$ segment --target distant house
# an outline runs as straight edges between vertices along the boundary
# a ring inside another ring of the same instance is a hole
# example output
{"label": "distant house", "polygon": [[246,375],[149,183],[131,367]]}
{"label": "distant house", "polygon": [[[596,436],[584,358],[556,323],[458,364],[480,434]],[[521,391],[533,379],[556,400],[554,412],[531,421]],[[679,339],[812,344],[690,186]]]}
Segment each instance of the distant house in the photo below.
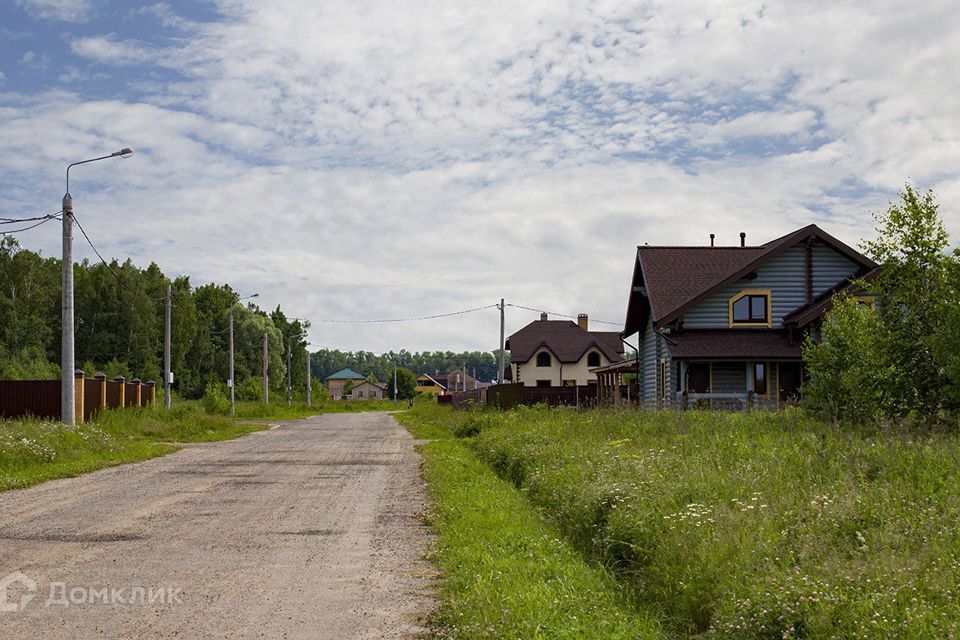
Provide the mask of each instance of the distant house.
{"label": "distant house", "polygon": [[417,383],[415,389],[416,393],[420,394],[435,395],[441,395],[445,393],[446,389],[445,385],[440,383],[437,379],[427,374],[419,374],[416,379]]}
{"label": "distant house", "polygon": [[353,382],[353,387],[367,380],[366,376],[347,368],[333,374],[326,379],[325,382],[331,398],[336,400],[344,398],[344,389],[348,380]]}
{"label": "distant house", "polygon": [[806,334],[818,338],[821,319],[838,290],[853,290],[852,279],[873,277],[878,271],[877,264],[813,224],[759,246],[747,246],[743,233],[738,247],[708,246],[638,246],[625,326],[624,335],[639,334],[640,395],[647,404],[667,407],[685,398],[746,398],[749,391],[758,402],[778,402],[797,396],[802,380],[802,344]]}
{"label": "distant house", "polygon": [[596,384],[597,378],[591,369],[622,361],[624,347],[618,332],[589,331],[588,316],[581,313],[576,324],[569,320],[551,321],[545,312],[538,321],[532,322],[508,338],[506,342],[506,349],[510,351],[510,377],[516,384],[521,382],[526,386],[552,387],[569,386],[582,386]]}
{"label": "distant house", "polygon": [[385,398],[385,385],[381,386],[380,384],[372,383],[366,380],[354,385],[351,394],[346,398],[354,400],[381,400]]}

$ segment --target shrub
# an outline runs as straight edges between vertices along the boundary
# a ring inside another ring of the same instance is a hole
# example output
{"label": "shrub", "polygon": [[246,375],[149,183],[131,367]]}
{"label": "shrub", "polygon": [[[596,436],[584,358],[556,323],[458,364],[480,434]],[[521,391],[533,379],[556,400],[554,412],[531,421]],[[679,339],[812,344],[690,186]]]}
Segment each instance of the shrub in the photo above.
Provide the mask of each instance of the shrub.
{"label": "shrub", "polygon": [[207,384],[203,401],[204,408],[207,413],[212,414],[224,415],[229,414],[230,408],[229,400],[221,384],[211,383]]}

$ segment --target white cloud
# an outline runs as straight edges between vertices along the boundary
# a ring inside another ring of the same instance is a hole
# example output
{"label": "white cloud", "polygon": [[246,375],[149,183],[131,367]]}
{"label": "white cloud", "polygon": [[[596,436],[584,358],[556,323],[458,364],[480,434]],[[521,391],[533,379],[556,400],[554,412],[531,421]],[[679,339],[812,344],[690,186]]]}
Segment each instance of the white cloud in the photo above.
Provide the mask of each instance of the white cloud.
{"label": "white cloud", "polygon": [[[960,234],[960,78],[951,72],[960,56],[951,3],[904,4],[711,2],[687,3],[486,2],[438,7],[431,3],[335,3],[222,1],[223,22],[189,24],[190,37],[167,43],[129,41],[109,30],[74,42],[73,51],[96,71],[97,64],[179,72],[174,82],[165,74],[136,98],[91,100],[63,92],[0,100],[0,182],[0,207],[23,210],[40,201],[59,201],[63,165],[86,154],[132,145],[134,159],[93,164],[76,173],[76,211],[103,251],[192,276],[194,282],[229,281],[242,291],[259,291],[265,308],[283,304],[290,315],[320,319],[419,316],[507,301],[611,320],[622,320],[635,244],[706,243],[712,231],[721,243],[736,244],[741,230],[758,243],[813,221],[851,243],[872,232],[871,212],[883,208],[906,178],[937,190],[949,230]],[[348,348],[495,348],[498,328],[495,310],[430,324],[314,326],[312,342]],[[152,12],[171,26],[183,24],[172,5],[161,4]],[[507,330],[521,327],[533,315],[511,309]],[[58,252],[54,234],[34,240],[51,254]]]}
{"label": "white cloud", "polygon": [[85,22],[90,16],[93,8],[91,0],[16,0],[17,5],[23,8],[29,13],[37,18],[73,22]]}

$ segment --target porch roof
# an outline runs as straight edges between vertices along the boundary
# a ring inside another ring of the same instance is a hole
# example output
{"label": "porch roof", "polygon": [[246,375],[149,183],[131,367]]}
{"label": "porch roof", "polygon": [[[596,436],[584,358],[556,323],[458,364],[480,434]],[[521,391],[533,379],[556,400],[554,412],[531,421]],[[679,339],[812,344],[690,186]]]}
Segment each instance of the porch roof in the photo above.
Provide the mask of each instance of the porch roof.
{"label": "porch roof", "polygon": [[698,360],[739,360],[744,359],[799,360],[802,356],[802,342],[791,336],[789,331],[737,329],[719,330],[685,330],[680,333],[665,335],[668,350],[673,359]]}

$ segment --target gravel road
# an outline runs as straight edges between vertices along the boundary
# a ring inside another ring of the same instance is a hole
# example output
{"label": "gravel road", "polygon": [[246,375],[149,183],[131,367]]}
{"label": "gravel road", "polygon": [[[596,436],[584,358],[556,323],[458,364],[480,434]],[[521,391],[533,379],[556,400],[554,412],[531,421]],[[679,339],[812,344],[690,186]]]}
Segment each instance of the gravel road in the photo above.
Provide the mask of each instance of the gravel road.
{"label": "gravel road", "polygon": [[[416,637],[432,604],[433,571],[423,556],[430,543],[429,532],[418,520],[426,499],[411,436],[386,413],[331,414],[285,424],[232,441],[192,446],[168,456],[0,494],[0,629],[4,638],[382,638]],[[3,578],[17,570],[36,584],[12,578],[4,596]]]}

